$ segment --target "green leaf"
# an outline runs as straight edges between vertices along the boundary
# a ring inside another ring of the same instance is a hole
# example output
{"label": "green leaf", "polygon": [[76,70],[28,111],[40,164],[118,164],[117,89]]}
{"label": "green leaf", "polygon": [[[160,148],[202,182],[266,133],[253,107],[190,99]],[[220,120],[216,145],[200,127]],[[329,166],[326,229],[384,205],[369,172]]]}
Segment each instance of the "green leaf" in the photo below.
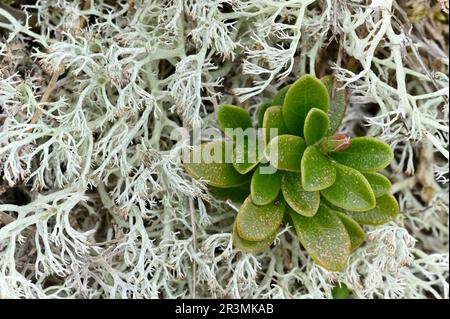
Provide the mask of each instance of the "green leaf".
{"label": "green leaf", "polygon": [[[265,144],[268,144],[271,138],[274,138],[275,136],[287,134],[288,132],[283,119],[281,111],[281,106],[272,106],[267,109],[263,121],[263,128],[264,138]],[[270,136],[270,128],[274,128],[278,129],[277,134]]]}
{"label": "green leaf", "polygon": [[261,241],[250,241],[246,240],[239,236],[237,229],[237,224],[235,221],[233,228],[233,234],[232,241],[235,248],[241,251],[249,253],[260,253],[268,249],[273,242],[276,236],[277,232],[276,231],[265,239]]}
{"label": "green leaf", "polygon": [[393,195],[390,194],[386,194],[376,199],[376,207],[368,211],[360,212],[346,211],[347,215],[348,215],[356,221],[361,224],[370,225],[381,225],[395,219],[399,212],[399,207],[397,201]]}
{"label": "green leaf", "polygon": [[283,105],[282,112],[285,123],[291,134],[303,136],[303,129],[306,116],[311,108],[317,108],[327,112],[329,103],[328,98],[328,93],[326,88],[322,82],[313,76],[309,75],[304,75],[291,85],[287,92]]}
{"label": "green leaf", "polygon": [[351,250],[353,251],[357,249],[358,247],[362,245],[365,240],[365,233],[361,226],[354,220],[350,217],[343,213],[338,211],[332,211],[337,214],[341,221],[344,225],[349,235],[351,244]]}
{"label": "green leaf", "polygon": [[280,177],[278,172],[271,174],[261,174],[260,169],[256,169],[252,176],[251,185],[251,194],[252,202],[256,205],[266,205],[273,201],[277,198],[281,185]]}
{"label": "green leaf", "polygon": [[339,207],[353,211],[365,211],[374,208],[376,203],[374,194],[369,183],[359,171],[343,165],[335,164],[336,174],[336,181],[331,187],[321,190],[321,194],[331,203]]}
{"label": "green leaf", "polygon": [[264,151],[265,157],[270,161],[271,165],[278,169],[282,170],[293,171],[300,171],[300,164],[303,153],[305,149],[306,145],[303,138],[297,136],[291,135],[279,135],[271,140]]}
{"label": "green leaf", "polygon": [[316,146],[312,145],[307,147],[305,151],[301,160],[302,184],[305,190],[310,191],[315,191],[322,190],[329,187],[335,183],[336,177],[336,172],[335,168],[330,160],[323,154],[320,151]]}
{"label": "green leaf", "polygon": [[264,116],[267,109],[271,106],[272,106],[272,101],[265,101],[259,106],[257,114],[258,122],[258,127],[262,127],[263,123]]}
{"label": "green leaf", "polygon": [[272,105],[275,106],[282,106],[284,103],[285,97],[290,86],[291,85],[286,85],[288,86],[285,86],[281,89],[278,92],[275,96],[272,102]]}
{"label": "green leaf", "polygon": [[321,110],[316,108],[312,108],[307,115],[305,120],[304,133],[305,140],[308,146],[314,144],[323,138],[326,134],[328,129],[329,121],[328,116],[325,112]]}
{"label": "green leaf", "polygon": [[226,133],[225,129],[228,128],[234,129],[238,128],[242,128],[244,130],[252,126],[252,122],[249,114],[247,111],[240,107],[232,105],[224,104],[219,107],[218,114],[218,122],[222,131]]}
{"label": "green leaf", "polygon": [[[242,175],[237,172],[231,163],[226,163],[226,159],[225,156],[227,152],[226,144],[228,144],[228,148],[232,148],[232,144],[221,141],[214,141],[216,142],[205,143],[195,147],[189,154],[189,162],[185,162],[184,166],[189,175],[197,179],[202,178],[206,180],[208,185],[225,188],[241,186],[249,181],[250,176]],[[193,161],[200,161],[197,163]]]}
{"label": "green leaf", "polygon": [[209,186],[208,188],[211,195],[218,199],[226,201],[226,200],[230,200],[237,203],[242,203],[247,197],[250,193],[250,185],[251,184],[247,183],[243,185],[238,187],[224,188]]}
{"label": "green leaf", "polygon": [[339,128],[346,112],[347,107],[348,103],[348,95],[345,89],[333,90],[334,82],[334,75],[329,75],[321,78],[321,82],[322,81],[326,87],[329,95],[329,105],[328,114],[330,123],[328,129],[327,136],[333,135]]}
{"label": "green leaf", "polygon": [[259,144],[263,144],[256,137],[256,130],[253,131],[253,133],[243,137],[243,139],[236,141],[233,153],[233,165],[236,170],[241,174],[245,174],[251,171],[255,167],[257,166],[260,161],[264,156],[262,151],[260,151],[264,146]]}
{"label": "green leaf", "polygon": [[371,186],[372,189],[375,195],[375,197],[379,197],[387,193],[391,187],[391,183],[387,177],[378,173],[363,173],[363,174]]}
{"label": "green leaf", "polygon": [[277,200],[265,206],[258,206],[253,203],[249,195],[242,205],[236,217],[237,228],[239,236],[244,239],[250,241],[261,241],[267,238],[277,231],[281,223],[286,207],[286,205],[283,200]]}
{"label": "green leaf", "polygon": [[386,167],[393,160],[393,153],[389,145],[373,137],[357,137],[351,139],[351,145],[345,150],[341,152],[334,152],[330,154],[336,161],[347,166],[349,166],[358,170],[368,172],[380,170]]}
{"label": "green leaf", "polygon": [[320,197],[319,192],[309,192],[304,190],[301,183],[301,176],[299,173],[289,172],[283,172],[281,181],[281,185],[282,193],[286,201],[291,208],[296,212],[304,216],[310,217],[315,215],[318,209],[320,201]]}
{"label": "green leaf", "polygon": [[351,248],[350,238],[344,225],[336,214],[332,213],[326,206],[320,205],[317,213],[312,217],[306,217],[298,214],[292,211],[290,215],[295,229],[301,243],[311,257],[321,266],[331,271],[340,271],[346,266],[348,258],[350,254]]}
{"label": "green leaf", "polygon": [[346,285],[342,283],[340,283],[333,287],[332,292],[333,299],[349,299],[350,292]]}

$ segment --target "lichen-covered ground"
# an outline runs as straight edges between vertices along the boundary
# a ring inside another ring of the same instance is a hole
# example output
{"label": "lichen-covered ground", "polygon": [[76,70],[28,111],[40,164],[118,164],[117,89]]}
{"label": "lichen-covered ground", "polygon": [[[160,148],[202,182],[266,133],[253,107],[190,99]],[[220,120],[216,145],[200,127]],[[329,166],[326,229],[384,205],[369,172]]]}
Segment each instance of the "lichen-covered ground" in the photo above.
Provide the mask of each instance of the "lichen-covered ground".
{"label": "lichen-covered ground", "polygon": [[[449,110],[448,0],[413,0],[174,0],[168,1],[53,0],[0,0],[0,298],[181,298],[185,297],[278,298],[331,298],[331,288],[338,282],[345,283],[354,298],[449,298],[449,200],[448,196]],[[289,228],[281,231],[272,250],[255,256],[234,251],[230,241],[231,224],[237,209],[233,204],[214,200],[204,193],[204,185],[191,179],[182,168],[179,154],[190,146],[176,142],[171,134],[178,128],[216,127],[214,111],[221,102],[241,105],[251,112],[278,88],[306,73],[322,76],[334,72],[338,86],[347,89],[351,97],[343,131],[353,136],[367,134],[383,139],[395,149],[395,161],[384,173],[391,179],[402,213],[394,223],[368,229],[367,243],[352,256],[348,266],[341,274],[325,271],[310,260]]]}

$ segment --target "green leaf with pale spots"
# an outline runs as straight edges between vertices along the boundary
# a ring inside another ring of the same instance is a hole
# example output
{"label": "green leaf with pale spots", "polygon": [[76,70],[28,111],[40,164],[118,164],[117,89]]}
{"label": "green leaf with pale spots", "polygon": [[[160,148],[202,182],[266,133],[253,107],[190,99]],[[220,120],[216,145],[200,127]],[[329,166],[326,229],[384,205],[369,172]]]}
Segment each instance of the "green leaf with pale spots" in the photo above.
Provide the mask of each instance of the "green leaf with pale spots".
{"label": "green leaf with pale spots", "polygon": [[351,244],[351,250],[353,251],[355,250],[364,243],[365,239],[365,233],[361,226],[353,219],[347,215],[341,212],[337,211],[333,211],[333,213],[336,213],[339,218],[344,225],[349,235]]}
{"label": "green leaf with pale spots", "polygon": [[327,89],[329,97],[329,105],[328,114],[330,123],[328,129],[327,136],[333,135],[339,128],[346,112],[347,107],[349,99],[348,100],[348,95],[345,89],[340,89],[334,88],[334,75],[329,75],[321,78],[322,83],[323,82]]}
{"label": "green leaf with pale spots", "polygon": [[311,257],[321,266],[331,271],[340,271],[346,266],[351,250],[351,245],[350,238],[344,225],[336,214],[329,210],[326,206],[320,205],[316,214],[312,217],[306,217],[291,211],[290,216],[297,234],[301,243]]}
{"label": "green leaf with pale spots", "polygon": [[393,195],[389,194],[386,194],[376,199],[376,207],[367,211],[361,212],[345,211],[349,216],[359,223],[365,225],[381,225],[395,219],[399,212],[399,207],[397,201]]}
{"label": "green leaf with pale spots", "polygon": [[271,140],[265,149],[264,152],[265,157],[270,161],[271,165],[280,170],[293,171],[300,172],[300,162],[304,151],[306,147],[306,143],[304,142],[303,138],[297,136],[291,135],[279,135]]}
{"label": "green leaf with pale spots", "polygon": [[261,241],[267,238],[277,231],[280,226],[286,208],[286,204],[282,199],[278,199],[267,205],[263,206],[258,206],[253,203],[249,195],[242,205],[236,217],[237,230],[240,237],[249,241]]}
{"label": "green leaf with pale spots", "polygon": [[232,241],[235,248],[241,251],[249,253],[260,253],[268,249],[273,242],[276,236],[277,231],[270,235],[265,239],[261,241],[250,241],[246,240],[239,236],[237,229],[237,223],[235,222],[233,229],[233,234]]}
{"label": "green leaf with pale spots", "polygon": [[230,200],[237,203],[242,203],[247,197],[250,193],[250,185],[251,184],[247,183],[243,185],[238,187],[224,188],[216,187],[212,186],[208,186],[208,189],[211,195],[218,199],[224,200]]}
{"label": "green leaf with pale spots", "polygon": [[244,140],[236,141],[233,153],[233,165],[236,170],[241,174],[245,174],[251,171],[255,167],[256,167],[264,155],[262,151],[260,151],[260,147],[263,148],[262,142],[259,141],[256,137],[257,133],[255,129],[248,137],[244,136]]}
{"label": "green leaf with pale spots", "polygon": [[336,163],[334,166],[336,170],[336,180],[334,184],[328,188],[321,190],[321,194],[331,203],[339,207],[353,211],[365,211],[374,208],[376,203],[375,196],[369,183],[363,175],[358,171],[349,167]]}
{"label": "green leaf with pale spots", "polygon": [[281,89],[278,92],[275,96],[272,102],[272,105],[275,106],[282,106],[284,103],[285,98],[288,90],[290,87],[290,85],[286,85],[288,86],[285,86]]}
{"label": "green leaf with pale spots", "polygon": [[[225,157],[227,150],[226,143],[222,141],[214,141],[216,142],[205,143],[195,147],[190,153],[188,158],[190,162],[185,162],[184,166],[189,175],[197,179],[201,178],[206,180],[208,185],[225,188],[240,186],[249,182],[251,176],[238,174],[231,163],[226,163],[226,159]],[[232,145],[228,144],[228,148],[232,149]],[[192,162],[198,160],[198,163]]]}
{"label": "green leaf with pale spots", "polygon": [[308,191],[315,191],[322,190],[329,187],[335,183],[336,177],[336,173],[335,168],[332,162],[320,151],[318,147],[312,145],[307,147],[305,151],[301,160],[302,184],[304,189]]}
{"label": "green leaf with pale spots", "polygon": [[314,144],[323,138],[326,134],[328,129],[329,121],[328,116],[325,112],[321,110],[316,108],[312,108],[307,115],[305,120],[304,129],[304,135],[307,145],[311,145]]}
{"label": "green leaf with pale spots", "polygon": [[[266,111],[263,121],[263,128],[264,138],[265,144],[269,143],[270,139],[275,137],[278,135],[283,135],[289,133],[284,123],[281,111],[281,106],[270,106]],[[275,128],[279,131],[275,134],[270,135],[270,128]]]}
{"label": "green leaf with pale spots", "polygon": [[303,136],[303,129],[306,116],[311,108],[317,108],[327,112],[329,103],[327,90],[323,83],[312,75],[304,75],[289,87],[283,103],[282,112],[284,121],[291,134]]}
{"label": "green leaf with pale spots", "polygon": [[281,185],[280,176],[278,171],[272,174],[262,174],[261,169],[256,169],[252,176],[251,183],[251,194],[252,202],[256,205],[265,205],[269,204],[274,201],[277,197],[279,193]]}
{"label": "green leaf with pale spots", "polygon": [[239,128],[246,129],[252,126],[252,122],[249,114],[247,111],[240,107],[232,105],[224,104],[219,107],[218,114],[218,122],[222,131],[226,133],[225,129],[228,128],[234,129]]}
{"label": "green leaf with pale spots", "polygon": [[363,173],[363,174],[371,186],[372,189],[375,195],[375,197],[379,197],[387,193],[391,187],[391,183],[387,177],[378,173]]}
{"label": "green leaf with pale spots", "polygon": [[263,123],[264,116],[267,109],[271,106],[272,106],[272,101],[265,101],[259,106],[257,114],[258,122],[258,127],[262,127]]}
{"label": "green leaf with pale spots", "polygon": [[288,205],[297,213],[301,214],[301,215],[310,217],[315,215],[318,209],[320,201],[320,196],[318,191],[314,192],[309,192],[304,190],[301,183],[301,176],[299,173],[291,172],[282,172],[281,185],[282,193]]}
{"label": "green leaf with pale spots", "polygon": [[361,171],[368,172],[378,171],[389,165],[393,158],[393,152],[387,144],[373,137],[357,137],[351,139],[351,144],[348,148],[341,152],[333,152],[329,155],[338,162]]}

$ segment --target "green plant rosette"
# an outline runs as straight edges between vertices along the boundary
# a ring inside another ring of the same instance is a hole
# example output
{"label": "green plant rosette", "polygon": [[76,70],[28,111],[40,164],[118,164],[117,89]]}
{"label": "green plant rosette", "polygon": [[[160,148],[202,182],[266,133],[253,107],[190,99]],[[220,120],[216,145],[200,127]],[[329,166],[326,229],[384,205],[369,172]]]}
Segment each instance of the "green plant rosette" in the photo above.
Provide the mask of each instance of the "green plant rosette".
{"label": "green plant rosette", "polygon": [[[364,225],[379,225],[394,220],[399,212],[399,206],[394,196],[389,193],[391,184],[388,178],[378,172],[389,165],[394,156],[390,147],[382,141],[372,137],[360,137],[350,138],[342,134],[336,134],[346,110],[348,99],[345,89],[339,89],[331,75],[318,79],[310,75],[305,75],[292,84],[282,88],[272,100],[263,102],[255,115],[263,136],[253,135],[258,140],[252,144],[248,141],[238,143],[238,136],[229,129],[237,129],[241,132],[252,127],[252,118],[245,109],[231,105],[222,105],[218,111],[218,123],[227,139],[202,144],[194,148],[189,155],[189,159],[203,155],[215,161],[185,162],[186,171],[194,178],[204,180],[209,187],[209,192],[218,199],[242,203],[233,226],[233,244],[236,249],[249,253],[259,253],[270,248],[282,224],[290,224],[304,249],[321,266],[332,271],[341,271],[346,265],[350,254],[365,242]],[[227,159],[228,154],[233,154],[233,160]]]}

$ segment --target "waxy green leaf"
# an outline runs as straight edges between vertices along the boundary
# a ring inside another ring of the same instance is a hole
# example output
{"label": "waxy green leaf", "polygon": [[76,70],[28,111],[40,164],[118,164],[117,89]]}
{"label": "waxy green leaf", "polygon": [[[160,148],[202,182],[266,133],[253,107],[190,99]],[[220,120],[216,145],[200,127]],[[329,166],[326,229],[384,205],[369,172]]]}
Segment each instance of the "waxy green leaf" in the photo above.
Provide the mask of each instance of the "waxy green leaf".
{"label": "waxy green leaf", "polygon": [[308,191],[315,191],[322,190],[329,187],[335,183],[336,177],[336,171],[334,165],[316,146],[312,145],[307,147],[305,151],[301,160],[302,184],[304,189]]}
{"label": "waxy green leaf", "polygon": [[278,171],[272,174],[262,174],[261,169],[256,169],[252,176],[251,183],[251,194],[252,202],[256,205],[266,205],[272,202],[276,199],[278,195],[280,190],[281,184],[280,176]]}
{"label": "waxy green leaf", "polygon": [[372,189],[375,195],[375,197],[379,197],[387,193],[391,187],[391,183],[387,177],[378,173],[363,173],[363,174],[371,186]]}
{"label": "waxy green leaf", "polygon": [[393,153],[389,145],[373,137],[357,137],[351,139],[351,145],[345,150],[341,152],[334,152],[329,154],[338,162],[361,171],[371,172],[383,169],[393,160]]}
{"label": "waxy green leaf", "polygon": [[329,125],[328,129],[327,136],[331,136],[338,130],[343,119],[347,108],[348,102],[348,95],[345,89],[340,89],[334,88],[334,84],[335,78],[332,74],[321,78],[322,83],[323,82],[327,89],[329,97],[329,107],[328,111],[329,121]]}
{"label": "waxy green leaf", "polygon": [[278,92],[275,96],[272,102],[272,105],[275,106],[282,106],[284,103],[285,97],[289,88],[290,88],[290,85],[286,85],[288,86],[285,86],[281,89]]}
{"label": "waxy green leaf", "polygon": [[307,115],[305,120],[304,131],[304,135],[307,145],[311,145],[314,144],[323,138],[326,134],[328,129],[329,121],[328,116],[325,112],[321,110],[316,108],[312,108]]}
{"label": "waxy green leaf", "polygon": [[[266,110],[263,121],[263,128],[264,138],[265,144],[269,143],[270,139],[275,137],[279,135],[283,135],[289,133],[284,123],[281,111],[281,106],[271,106]],[[270,128],[274,128],[278,129],[277,134],[270,134]]]}
{"label": "waxy green leaf", "polygon": [[259,106],[257,114],[258,122],[258,127],[262,127],[263,125],[263,121],[266,110],[271,106],[272,106],[272,101],[265,101]]}
{"label": "waxy green leaf", "polygon": [[237,203],[242,203],[247,197],[250,193],[250,185],[251,184],[247,183],[243,185],[238,187],[225,188],[210,186],[209,185],[208,189],[211,195],[218,199],[224,200],[230,200]]}
{"label": "waxy green leaf", "polygon": [[341,212],[337,211],[333,211],[333,213],[336,213],[339,218],[344,225],[349,235],[351,244],[351,250],[353,251],[362,245],[365,240],[365,233],[361,226],[354,220],[352,218],[345,214]]}
{"label": "waxy green leaf", "polygon": [[261,241],[267,238],[275,232],[276,232],[280,225],[286,208],[286,204],[282,199],[278,199],[267,205],[263,206],[258,206],[253,203],[249,195],[242,205],[236,217],[237,228],[239,236],[244,239],[250,241]]}
{"label": "waxy green leaf", "polygon": [[301,183],[301,176],[299,173],[289,172],[282,172],[281,187],[283,195],[287,203],[295,212],[300,214],[304,216],[310,217],[315,215],[318,209],[320,201],[320,196],[319,192],[309,192],[304,190]]}
{"label": "waxy green leaf", "polygon": [[303,136],[303,129],[306,116],[311,108],[317,108],[327,112],[329,103],[328,98],[328,93],[326,88],[322,82],[313,76],[309,75],[304,75],[290,86],[285,97],[282,112],[284,121],[291,134]]}
{"label": "waxy green leaf", "polygon": [[263,148],[262,142],[256,138],[256,129],[254,133],[249,135],[247,139],[246,135],[241,141],[236,141],[233,153],[233,165],[236,170],[241,174],[245,174],[251,171],[255,167],[256,167],[264,155],[260,148]]}
{"label": "waxy green leaf", "polygon": [[360,212],[346,211],[347,215],[348,215],[356,221],[361,224],[368,225],[381,225],[386,223],[396,218],[399,212],[399,207],[397,202],[394,196],[390,194],[386,194],[376,199],[376,205],[373,209],[366,211]]}
{"label": "waxy green leaf", "polygon": [[226,128],[236,129],[237,128],[241,128],[244,130],[252,126],[252,122],[249,114],[247,111],[240,107],[232,105],[224,104],[219,107],[218,114],[218,122],[222,131],[226,134]]}
{"label": "waxy green leaf", "polygon": [[264,151],[265,157],[270,161],[271,165],[278,169],[282,170],[293,171],[300,171],[300,162],[304,151],[306,147],[306,143],[304,142],[303,138],[297,136],[291,135],[279,135],[271,140]]}
{"label": "waxy green leaf", "polygon": [[235,222],[233,229],[233,234],[232,241],[235,248],[244,252],[251,253],[259,253],[265,251],[273,242],[278,231],[276,231],[265,239],[261,241],[250,241],[246,240],[239,236],[237,229],[237,223]]}
{"label": "waxy green leaf", "polygon": [[374,208],[376,203],[374,194],[369,183],[359,171],[343,165],[338,164],[334,164],[336,171],[336,180],[334,184],[328,188],[321,190],[321,194],[331,203],[339,207],[353,211],[365,211]]}
{"label": "waxy green leaf", "polygon": [[[249,182],[250,176],[242,175],[237,172],[231,163],[226,163],[226,154],[228,151],[226,146],[226,142],[220,141],[205,143],[195,147],[189,154],[189,163],[185,161],[184,166],[189,175],[197,179],[202,178],[206,180],[208,185],[225,188],[241,186],[242,185]],[[228,148],[233,148],[228,143]],[[195,160],[201,161],[196,164]]]}
{"label": "waxy green leaf", "polygon": [[320,205],[316,214],[312,217],[306,217],[292,211],[290,215],[295,229],[301,243],[311,257],[321,266],[331,271],[341,271],[346,265],[351,249],[351,245],[350,238],[344,225],[336,214],[329,210],[326,206]]}

